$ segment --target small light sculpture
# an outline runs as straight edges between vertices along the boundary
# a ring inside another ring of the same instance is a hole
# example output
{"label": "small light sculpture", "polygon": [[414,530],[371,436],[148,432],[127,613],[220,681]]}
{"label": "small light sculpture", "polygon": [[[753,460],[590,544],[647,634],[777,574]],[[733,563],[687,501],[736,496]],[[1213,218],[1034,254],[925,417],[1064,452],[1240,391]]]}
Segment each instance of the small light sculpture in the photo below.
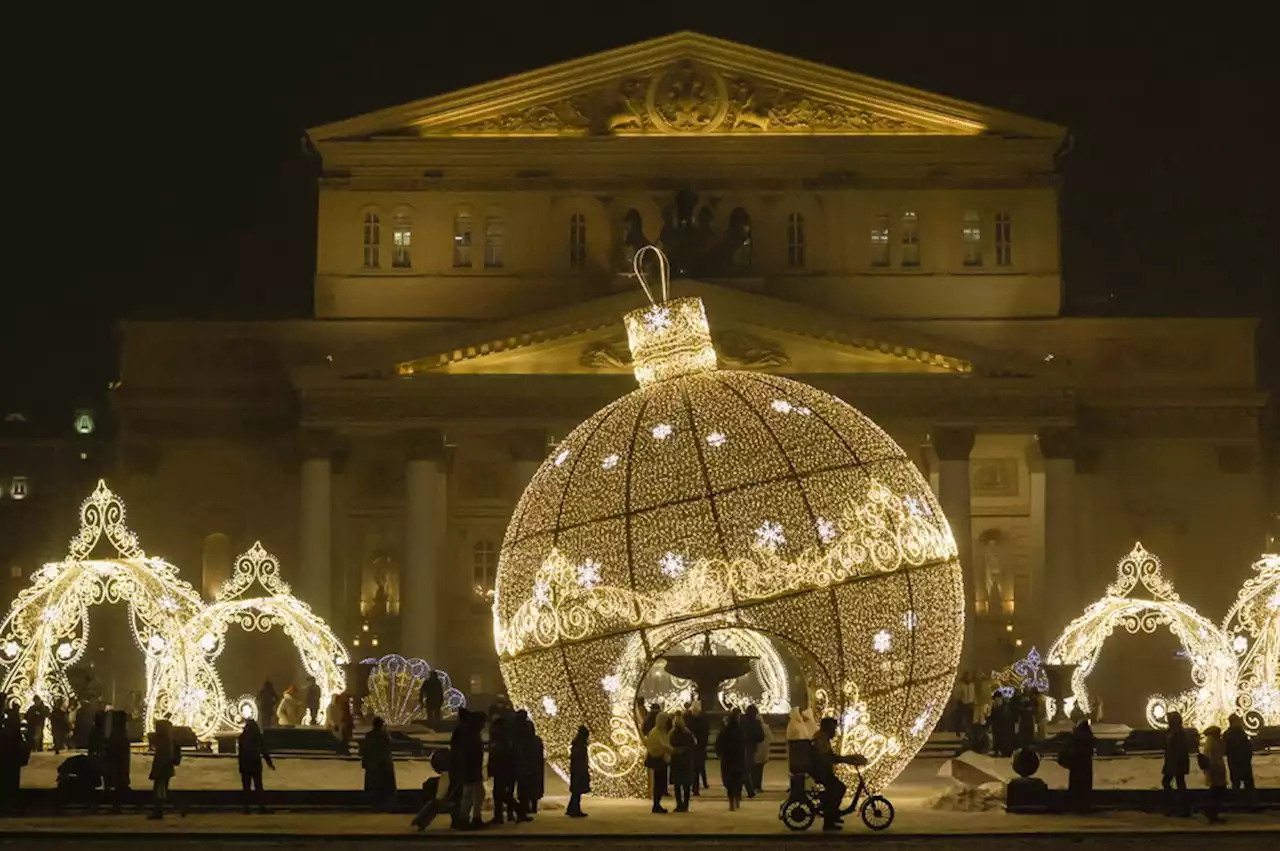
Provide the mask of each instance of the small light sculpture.
{"label": "small light sculpture", "polygon": [[[652,304],[624,317],[640,388],[600,410],[563,440],[531,480],[511,519],[501,553],[493,607],[495,644],[510,697],[535,717],[554,769],[565,771],[571,741],[581,723],[593,731],[589,753],[595,790],[611,796],[642,796],[645,786],[644,750],[633,714],[638,686],[656,658],[694,635],[737,627],[788,642],[810,683],[813,708],[840,720],[840,752],[864,754],[870,764],[862,771],[873,789],[888,784],[923,745],[945,706],[958,666],[965,616],[955,541],[929,486],[901,448],[870,420],[842,401],[812,387],[770,374],[719,370],[703,305],[696,297],[668,300],[665,256],[648,247],[636,255],[635,271]],[[663,273],[661,301],[655,300],[639,267],[647,252],[655,251]]]}
{"label": "small light sculpture", "polygon": [[[418,658],[406,658],[396,653],[381,657],[364,659],[361,664],[372,666],[368,679],[369,707],[377,715],[393,726],[403,726],[426,716],[426,710],[421,705],[419,697],[421,688],[433,669],[425,660]],[[465,696],[452,685],[451,679],[445,671],[435,669],[441,676],[444,699],[442,715],[449,718],[467,705]]]}
{"label": "small light sculpture", "polygon": [[[1131,552],[1118,562],[1116,581],[1108,585],[1105,596],[1087,608],[1084,614],[1069,624],[1047,653],[1048,664],[1078,665],[1071,679],[1074,702],[1085,714],[1093,711],[1085,681],[1095,667],[1107,637],[1120,625],[1131,634],[1154,633],[1158,626],[1166,626],[1183,645],[1190,664],[1194,688],[1172,698],[1153,694],[1147,705],[1147,720],[1155,728],[1165,728],[1169,712],[1180,711],[1188,725],[1201,729],[1213,724],[1225,726],[1227,716],[1234,710],[1239,667],[1229,639],[1221,629],[1180,600],[1171,583],[1162,576],[1160,560],[1137,542]],[[1149,599],[1130,596],[1140,583],[1153,597]]]}
{"label": "small light sculpture", "polygon": [[1252,565],[1258,575],[1245,582],[1224,621],[1224,631],[1231,637],[1232,649],[1239,660],[1240,671],[1236,695],[1236,707],[1248,731],[1253,735],[1264,725],[1280,725],[1280,555],[1268,554]]}

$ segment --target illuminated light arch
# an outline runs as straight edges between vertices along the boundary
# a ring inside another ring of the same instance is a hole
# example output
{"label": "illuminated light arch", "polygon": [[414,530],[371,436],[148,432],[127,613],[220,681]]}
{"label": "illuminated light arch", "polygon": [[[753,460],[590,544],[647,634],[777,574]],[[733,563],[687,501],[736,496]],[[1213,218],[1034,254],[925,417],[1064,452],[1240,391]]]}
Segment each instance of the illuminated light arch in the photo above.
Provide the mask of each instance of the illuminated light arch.
{"label": "illuminated light arch", "polygon": [[494,596],[494,638],[509,696],[535,718],[551,765],[562,771],[579,724],[590,728],[593,791],[612,796],[642,796],[646,787],[643,754],[634,708],[635,692],[655,659],[675,644],[708,630],[743,628],[786,639],[800,653],[818,712],[839,719],[841,753],[858,750],[872,762],[863,771],[872,790],[888,785],[923,746],[949,698],[959,661],[965,614],[961,567],[951,530],[924,477],[892,438],[852,406],[816,388],[768,373],[720,370],[703,304],[698,298],[668,299],[666,275],[658,301],[641,274],[647,248],[637,253],[634,268],[652,303],[624,316],[639,388],[598,411],[570,433],[534,475],[513,513],[502,547]]}
{"label": "illuminated light arch", "polygon": [[[1162,576],[1160,561],[1139,543],[1117,565],[1117,579],[1107,587],[1105,596],[1088,607],[1082,616],[1069,624],[1047,653],[1048,664],[1078,665],[1071,680],[1074,702],[1086,713],[1092,711],[1086,680],[1095,667],[1107,638],[1121,625],[1129,634],[1152,633],[1163,625],[1182,643],[1189,661],[1194,688],[1172,698],[1154,694],[1148,701],[1147,720],[1156,728],[1165,728],[1168,713],[1179,710],[1188,725],[1201,729],[1211,724],[1225,725],[1227,716],[1234,710],[1239,666],[1226,634],[1219,627],[1182,602],[1169,581]],[[1152,599],[1130,597],[1139,584],[1152,594]]]}
{"label": "illuminated light arch", "polygon": [[1236,708],[1244,721],[1246,729],[1253,735],[1263,725],[1280,725],[1280,554],[1266,554],[1252,566],[1258,575],[1245,581],[1224,621],[1223,628],[1239,661],[1240,671],[1236,695]]}
{"label": "illuminated light arch", "polygon": [[[289,586],[281,580],[278,559],[263,548],[260,541],[237,558],[232,575],[217,592],[215,602],[203,607],[189,619],[184,628],[184,644],[194,650],[209,666],[224,652],[227,630],[235,624],[247,632],[267,632],[278,625],[296,646],[305,672],[315,679],[321,693],[319,716],[314,723],[323,723],[326,709],[332,697],[346,690],[346,679],[342,668],[350,662],[347,651],[326,624],[308,605],[291,594]],[[228,701],[220,679],[216,679],[192,726],[198,736],[209,736],[221,729],[238,728],[244,719],[244,700]],[[264,596],[242,596],[256,584],[268,593]]]}
{"label": "illuminated light arch", "polygon": [[[125,506],[102,479],[80,508],[80,528],[70,543],[67,559],[45,565],[32,576],[32,585],[18,594],[0,628],[0,667],[4,667],[3,690],[26,708],[38,694],[46,703],[75,696],[65,672],[83,657],[90,635],[89,609],[96,604],[128,601],[132,635],[144,655],[146,676],[145,723],[149,730],[155,717],[171,717],[176,725],[187,726],[199,715],[199,707],[218,679],[216,673],[196,649],[186,643],[183,625],[204,607],[197,590],[178,577],[178,569],[164,560],[147,556],[134,533],[125,524]],[[104,538],[115,550],[116,558],[96,559],[90,556]]]}

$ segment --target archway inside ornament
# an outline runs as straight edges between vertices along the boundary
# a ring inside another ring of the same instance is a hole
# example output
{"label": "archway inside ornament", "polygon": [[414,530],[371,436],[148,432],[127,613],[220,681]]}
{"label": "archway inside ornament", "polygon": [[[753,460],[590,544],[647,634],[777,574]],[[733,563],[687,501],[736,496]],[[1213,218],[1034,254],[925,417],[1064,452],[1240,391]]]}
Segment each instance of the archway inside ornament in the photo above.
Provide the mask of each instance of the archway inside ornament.
{"label": "archway inside ornament", "polygon": [[[782,641],[776,641],[758,630],[737,627],[703,632],[673,643],[651,664],[638,689],[638,695],[648,705],[656,703],[668,711],[681,711],[701,696],[697,681],[699,672],[706,678],[716,678],[722,673],[735,675],[717,682],[715,699],[701,699],[703,709],[715,712],[734,707],[744,710],[753,704],[764,714],[787,714],[792,706],[792,682],[802,676],[794,657]],[[672,667],[694,677],[680,676],[672,671]]]}
{"label": "archway inside ornament", "polygon": [[73,664],[67,666],[65,672],[72,690],[80,704],[124,710],[140,718],[145,712],[147,683],[145,655],[140,653],[131,623],[132,616],[127,603],[98,605],[92,612],[92,628],[88,636],[84,655]]}
{"label": "archway inside ornament", "polygon": [[1148,725],[1148,704],[1153,695],[1178,695],[1187,689],[1188,664],[1187,651],[1170,630],[1157,630],[1149,634],[1132,634],[1120,629],[1107,640],[1089,678],[1090,699],[1094,720],[1140,728]]}
{"label": "archway inside ornament", "polygon": [[[298,650],[283,629],[251,630],[227,629],[216,664],[227,698],[234,698],[243,695],[257,695],[266,681],[270,681],[277,693],[282,695],[291,684],[305,693],[306,681],[299,662]],[[275,715],[266,721],[271,727],[276,725]]]}

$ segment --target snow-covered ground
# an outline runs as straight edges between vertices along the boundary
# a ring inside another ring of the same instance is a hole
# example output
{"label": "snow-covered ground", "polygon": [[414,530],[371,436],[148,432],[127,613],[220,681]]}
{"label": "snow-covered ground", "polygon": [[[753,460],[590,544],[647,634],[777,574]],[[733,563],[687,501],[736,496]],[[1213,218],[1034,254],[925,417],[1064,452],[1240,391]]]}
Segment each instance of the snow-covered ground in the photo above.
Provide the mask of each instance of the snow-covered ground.
{"label": "snow-covered ground", "polygon": [[[1122,789],[1157,788],[1160,784],[1163,758],[1155,755],[1095,758],[1093,765],[1094,788]],[[967,752],[956,759],[994,779],[1006,782],[1016,776],[1011,767],[1011,759],[1001,759]],[[1280,788],[1280,751],[1255,755],[1253,765],[1256,785],[1261,788]],[[1066,788],[1068,784],[1068,772],[1051,757],[1046,757],[1035,776],[1041,779],[1051,788]],[[940,771],[943,777],[950,775],[972,785],[972,774],[953,770],[945,764]],[[1193,769],[1188,778],[1188,785],[1192,788],[1206,787],[1202,773],[1194,768],[1193,761]]]}

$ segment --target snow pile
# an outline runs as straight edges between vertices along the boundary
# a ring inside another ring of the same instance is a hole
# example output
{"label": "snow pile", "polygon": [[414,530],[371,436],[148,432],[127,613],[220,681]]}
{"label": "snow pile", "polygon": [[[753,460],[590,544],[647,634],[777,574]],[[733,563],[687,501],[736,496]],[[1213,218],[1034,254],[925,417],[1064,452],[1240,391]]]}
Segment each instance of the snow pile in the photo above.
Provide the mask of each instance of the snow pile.
{"label": "snow pile", "polygon": [[925,799],[925,806],[929,809],[956,812],[984,812],[1003,808],[1005,801],[1005,786],[1002,782],[993,781],[974,786],[954,782],[940,792]]}

